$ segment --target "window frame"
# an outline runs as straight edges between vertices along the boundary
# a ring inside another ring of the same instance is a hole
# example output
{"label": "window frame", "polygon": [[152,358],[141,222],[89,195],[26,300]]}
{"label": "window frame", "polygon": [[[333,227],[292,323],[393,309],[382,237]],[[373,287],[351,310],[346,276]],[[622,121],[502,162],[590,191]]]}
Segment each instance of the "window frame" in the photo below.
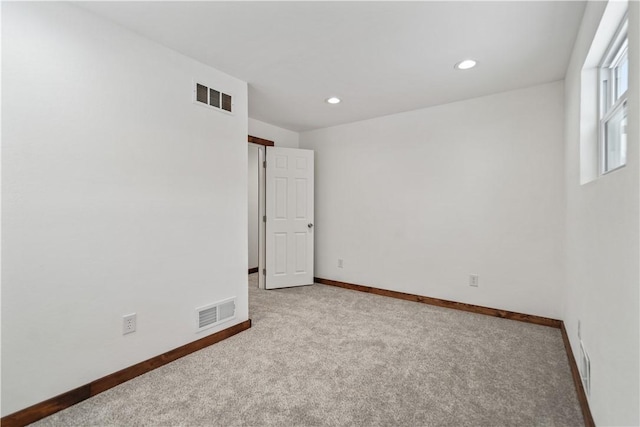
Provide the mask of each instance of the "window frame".
{"label": "window frame", "polygon": [[613,168],[607,169],[608,162],[609,142],[607,138],[607,124],[621,112],[627,117],[628,71],[627,75],[627,88],[622,94],[617,93],[619,80],[618,71],[625,58],[628,64],[628,17],[626,13],[611,42],[607,48],[599,65],[598,78],[599,110],[599,167],[600,175],[605,175],[626,166],[626,156],[621,164]]}

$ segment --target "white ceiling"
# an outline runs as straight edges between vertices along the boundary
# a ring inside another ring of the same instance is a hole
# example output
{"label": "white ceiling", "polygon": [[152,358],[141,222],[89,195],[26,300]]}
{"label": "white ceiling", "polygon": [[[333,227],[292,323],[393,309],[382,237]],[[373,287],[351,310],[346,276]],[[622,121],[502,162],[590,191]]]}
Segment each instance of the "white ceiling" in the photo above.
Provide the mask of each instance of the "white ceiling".
{"label": "white ceiling", "polygon": [[[452,2],[269,2],[82,2],[82,7],[108,18],[138,33],[249,83],[249,117],[295,131],[309,130],[411,110],[563,79],[585,5],[584,1]],[[479,66],[469,71],[454,70],[454,64],[465,58],[476,58]],[[344,99],[340,105],[329,105],[323,100],[334,95]]]}

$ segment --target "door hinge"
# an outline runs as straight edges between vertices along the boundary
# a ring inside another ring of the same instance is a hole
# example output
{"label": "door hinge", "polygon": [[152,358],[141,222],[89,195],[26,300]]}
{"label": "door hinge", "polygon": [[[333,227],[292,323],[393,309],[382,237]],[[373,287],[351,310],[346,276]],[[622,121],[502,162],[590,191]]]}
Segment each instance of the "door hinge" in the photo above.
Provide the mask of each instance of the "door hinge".
{"label": "door hinge", "polygon": [[266,168],[267,164],[266,160],[264,161],[263,162],[263,168]]}
{"label": "door hinge", "polygon": [[266,269],[262,269],[264,270],[262,272],[265,277],[266,275]]}
{"label": "door hinge", "polygon": [[267,219],[266,215],[264,216],[263,217],[263,222],[267,223],[266,222],[266,217]]}

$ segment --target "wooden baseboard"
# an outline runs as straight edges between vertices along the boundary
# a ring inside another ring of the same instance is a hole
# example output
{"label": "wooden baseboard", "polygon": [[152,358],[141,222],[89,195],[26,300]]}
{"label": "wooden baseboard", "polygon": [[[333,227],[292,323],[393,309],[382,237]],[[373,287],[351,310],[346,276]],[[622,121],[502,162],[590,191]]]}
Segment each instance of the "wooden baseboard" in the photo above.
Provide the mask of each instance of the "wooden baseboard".
{"label": "wooden baseboard", "polygon": [[[239,324],[170,351],[94,381],[90,383],[4,417],[0,420],[0,424],[4,427],[24,426],[69,407],[138,376],[230,337],[251,327],[251,319]],[[468,304],[433,298],[320,278],[313,278],[316,283],[328,285],[395,298],[449,308],[553,327],[560,328],[574,383],[586,427],[595,427],[581,379],[563,321],[537,316],[529,315]]]}
{"label": "wooden baseboard", "polygon": [[590,410],[587,397],[584,389],[579,370],[575,359],[564,323],[565,322],[561,322],[561,332],[570,367],[576,392],[581,408],[584,420],[585,427],[596,427]]}
{"label": "wooden baseboard", "polygon": [[314,277],[314,281],[317,283],[370,293],[389,297],[411,301],[442,307],[470,312],[508,319],[552,327],[556,328],[560,328],[561,324],[560,320],[508,311],[446,300],[411,294],[395,291],[354,284]]}
{"label": "wooden baseboard", "polygon": [[259,267],[255,267],[253,268],[249,268],[248,270],[248,274],[258,273],[257,272],[259,271]]}
{"label": "wooden baseboard", "polygon": [[24,426],[60,411],[145,373],[235,335],[251,327],[251,319],[198,340],[182,346],[99,379],[87,384],[4,417],[0,421],[2,427]]}

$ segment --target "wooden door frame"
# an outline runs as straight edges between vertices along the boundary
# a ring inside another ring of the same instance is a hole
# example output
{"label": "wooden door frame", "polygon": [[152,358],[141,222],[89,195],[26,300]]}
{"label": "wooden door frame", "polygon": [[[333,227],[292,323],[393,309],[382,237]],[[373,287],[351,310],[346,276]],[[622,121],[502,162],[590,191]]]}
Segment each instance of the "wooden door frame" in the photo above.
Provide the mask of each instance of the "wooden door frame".
{"label": "wooden door frame", "polygon": [[254,144],[259,146],[258,157],[258,165],[259,169],[258,176],[258,219],[259,223],[258,232],[258,272],[259,276],[258,285],[260,289],[265,289],[265,277],[263,272],[266,267],[266,225],[262,219],[266,213],[266,182],[265,169],[263,165],[266,158],[266,151],[267,147],[275,147],[274,141],[269,140],[249,135],[248,138],[248,144]]}
{"label": "wooden door frame", "polygon": [[248,136],[248,142],[251,143],[264,146],[275,146],[275,145],[274,141],[269,140],[249,135]]}

